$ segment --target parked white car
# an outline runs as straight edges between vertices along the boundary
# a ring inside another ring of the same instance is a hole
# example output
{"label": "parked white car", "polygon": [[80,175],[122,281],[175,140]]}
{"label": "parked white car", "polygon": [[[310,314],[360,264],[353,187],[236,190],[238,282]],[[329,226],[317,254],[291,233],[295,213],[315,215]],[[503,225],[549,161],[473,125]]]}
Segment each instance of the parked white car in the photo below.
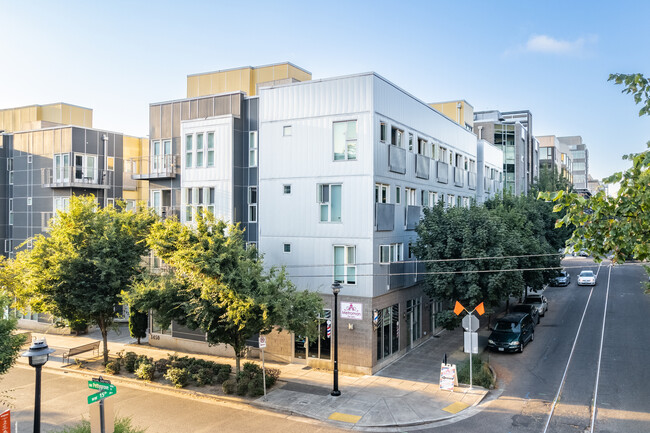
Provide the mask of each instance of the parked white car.
{"label": "parked white car", "polygon": [[596,275],[590,270],[584,270],[579,274],[577,282],[578,285],[588,285],[595,286],[596,284]]}

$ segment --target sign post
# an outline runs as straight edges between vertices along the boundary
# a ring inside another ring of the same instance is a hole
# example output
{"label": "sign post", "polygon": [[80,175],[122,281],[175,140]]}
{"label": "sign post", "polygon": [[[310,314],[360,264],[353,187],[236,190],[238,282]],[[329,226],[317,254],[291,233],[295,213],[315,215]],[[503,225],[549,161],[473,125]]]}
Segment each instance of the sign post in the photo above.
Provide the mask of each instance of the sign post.
{"label": "sign post", "polygon": [[266,336],[264,335],[260,335],[258,340],[259,346],[262,352],[262,361],[263,379],[264,401],[266,401],[266,390],[265,371],[264,354],[264,350],[266,346]]}
{"label": "sign post", "polygon": [[470,312],[457,301],[454,308],[454,313],[459,316],[462,311],[469,313],[462,319],[462,325],[466,332],[464,334],[464,351],[470,355],[470,390],[472,389],[473,379],[473,362],[472,358],[474,353],[478,353],[478,336],[476,332],[479,327],[479,321],[477,317],[473,316],[475,310],[480,315],[484,315],[484,306],[482,301],[473,311]]}
{"label": "sign post", "polygon": [[[114,420],[112,412],[112,405],[108,406],[111,410],[106,410],[104,399],[116,394],[116,386],[111,384],[110,381],[103,379],[101,376],[88,382],[88,388],[100,391],[87,397],[88,405],[99,401],[98,414],[93,405],[91,408],[91,428],[93,433],[113,433],[114,429]],[[106,419],[108,414],[108,420]]]}
{"label": "sign post", "polygon": [[6,410],[0,414],[0,433],[11,433],[11,425],[10,414],[10,410]]}

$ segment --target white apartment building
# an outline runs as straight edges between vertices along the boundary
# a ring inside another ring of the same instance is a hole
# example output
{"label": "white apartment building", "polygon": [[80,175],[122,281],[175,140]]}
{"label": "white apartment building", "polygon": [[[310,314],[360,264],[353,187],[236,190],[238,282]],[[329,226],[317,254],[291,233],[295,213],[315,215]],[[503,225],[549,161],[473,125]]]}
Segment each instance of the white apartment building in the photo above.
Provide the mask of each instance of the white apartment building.
{"label": "white apartment building", "polygon": [[441,303],[427,298],[422,290],[424,266],[417,266],[410,247],[417,239],[415,228],[422,215],[422,209],[441,201],[447,206],[468,206],[502,190],[503,155],[501,150],[482,140],[478,143],[476,135],[375,73],[356,75],[266,87],[259,89],[259,151],[258,246],[267,265],[285,265],[291,279],[299,289],[308,289],[322,294],[327,306],[322,318],[322,333],[317,342],[284,333],[274,334],[269,339],[266,353],[286,360],[330,368],[331,338],[328,334],[333,304],[331,285],[335,280],[341,281],[339,328],[339,369],[364,373],[374,372],[436,331],[436,314],[442,307]]}

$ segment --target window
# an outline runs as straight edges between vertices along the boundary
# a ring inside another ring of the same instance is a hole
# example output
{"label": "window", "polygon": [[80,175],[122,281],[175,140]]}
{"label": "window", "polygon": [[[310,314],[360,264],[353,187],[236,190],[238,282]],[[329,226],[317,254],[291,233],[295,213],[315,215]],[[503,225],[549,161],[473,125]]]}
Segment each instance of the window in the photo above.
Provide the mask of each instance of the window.
{"label": "window", "polygon": [[386,264],[403,261],[403,243],[395,243],[388,245],[380,245],[380,264]]}
{"label": "window", "polygon": [[283,194],[288,195],[286,194],[291,194],[291,186],[290,184],[287,184],[283,185]]}
{"label": "window", "polygon": [[408,145],[408,149],[411,153],[413,150],[413,143],[414,137],[412,133],[409,133]]}
{"label": "window", "polygon": [[392,127],[391,130],[391,144],[392,144],[398,147],[402,147],[404,131],[394,127]]}
{"label": "window", "polygon": [[198,168],[203,166],[204,144],[203,142],[204,136],[202,133],[198,133],[197,135],[196,133],[196,162],[195,166]]}
{"label": "window", "polygon": [[14,181],[14,171],[9,171],[8,176],[8,183],[11,185],[13,185]]}
{"label": "window", "polygon": [[373,319],[377,332],[377,359],[379,360],[399,351],[399,304],[393,305],[376,311]]}
{"label": "window", "polygon": [[341,185],[321,184],[318,187],[318,202],[320,205],[320,222],[341,222]]}
{"label": "window", "polygon": [[11,252],[12,250],[12,241],[10,240],[5,240],[5,249],[4,247],[5,252]]}
{"label": "window", "polygon": [[468,168],[470,172],[475,173],[476,173],[476,161],[469,159],[469,166]]}
{"label": "window", "polygon": [[435,206],[438,202],[438,194],[435,192],[429,191],[429,206],[431,207]]}
{"label": "window", "polygon": [[429,194],[427,191],[423,190],[421,192],[421,204],[424,208],[424,206],[429,207],[430,205],[429,198]]}
{"label": "window", "polygon": [[318,332],[318,339],[307,339],[308,353],[308,358],[317,358],[329,360],[331,356],[331,329],[332,324],[331,317],[331,310],[327,309],[320,314],[317,320]]}
{"label": "window", "polygon": [[54,156],[54,183],[69,182],[70,180],[70,154],[58,154]]}
{"label": "window", "polygon": [[380,141],[385,142],[386,140],[386,134],[387,130],[386,123],[384,122],[380,122]]}
{"label": "window", "polygon": [[395,191],[395,204],[401,204],[401,188],[398,186],[396,186]]}
{"label": "window", "polygon": [[453,207],[455,202],[455,196],[451,194],[448,194],[447,199],[448,199],[447,202],[448,207]]}
{"label": "window", "polygon": [[250,131],[248,136],[249,138],[249,167],[256,167],[258,164],[258,148],[257,131]]}
{"label": "window", "polygon": [[356,284],[356,246],[334,246],[334,280],[346,284]]}
{"label": "window", "polygon": [[9,225],[13,225],[14,223],[14,213],[15,212],[11,211],[9,213],[8,223]]}
{"label": "window", "polygon": [[447,149],[441,146],[439,146],[439,155],[438,160],[442,162],[447,162],[447,157],[448,157],[447,153],[448,153]]}
{"label": "window", "polygon": [[421,337],[421,296],[407,301],[406,308],[406,312],[408,319],[408,325],[407,334],[410,334],[410,341],[413,342]]}
{"label": "window", "polygon": [[107,170],[114,171],[115,162],[115,158],[113,157],[107,157]]}
{"label": "window", "polygon": [[287,125],[283,127],[283,136],[292,136],[292,127],[291,125]]}
{"label": "window", "polygon": [[252,223],[253,222],[257,222],[257,187],[249,187],[248,196],[248,221]]}
{"label": "window", "polygon": [[406,201],[406,205],[409,206],[415,206],[416,204],[416,189],[410,188],[405,188]]}
{"label": "window", "polygon": [[334,146],[334,160],[356,160],[357,152],[357,120],[352,121],[334,122],[333,124]]}
{"label": "window", "polygon": [[185,211],[185,221],[190,223],[193,219],[193,205],[192,207],[193,199],[192,188],[185,188],[185,204],[186,202]]}
{"label": "window", "polygon": [[108,198],[107,201],[107,206],[112,207],[116,206],[115,205],[115,202],[114,198]]}
{"label": "window", "polygon": [[75,153],[74,158],[75,166],[74,170],[75,176],[75,180],[85,182],[91,182],[93,183],[97,181],[97,156],[91,155],[79,154]]}
{"label": "window", "polygon": [[389,185],[383,184],[379,184],[379,183],[375,185],[375,203],[389,203],[389,189],[390,189]]}
{"label": "window", "polygon": [[7,169],[8,171],[12,171],[13,169],[13,158],[7,158]]}
{"label": "window", "polygon": [[27,197],[27,206],[32,206],[32,197]]}
{"label": "window", "polygon": [[210,133],[207,133],[207,167],[213,167],[215,162],[214,159],[214,133],[212,132],[208,132]]}
{"label": "window", "polygon": [[57,211],[65,212],[68,210],[69,206],[69,197],[55,197],[54,200],[54,213],[56,214]]}
{"label": "window", "polygon": [[455,167],[459,168],[463,168],[463,157],[462,155],[457,153],[455,156],[456,156],[455,161]]}
{"label": "window", "polygon": [[33,162],[33,155],[29,154],[27,157],[27,163],[30,164]]}
{"label": "window", "polygon": [[428,144],[426,140],[422,139],[418,139],[418,151],[417,153],[424,156],[429,156],[428,153]]}
{"label": "window", "polygon": [[215,188],[213,187],[207,187],[203,189],[204,195],[204,202],[206,203],[207,207],[207,211],[214,215],[215,211]]}
{"label": "window", "polygon": [[291,244],[289,243],[284,243],[283,246],[283,252],[286,253],[290,253],[291,251]]}
{"label": "window", "polygon": [[456,199],[456,205],[457,207],[461,207],[462,205],[462,198],[461,196],[457,196]]}
{"label": "window", "polygon": [[9,198],[9,211],[12,212],[13,210],[13,199],[11,198]]}
{"label": "window", "polygon": [[193,144],[193,139],[192,135],[187,135],[186,137],[185,150],[185,167],[187,168],[191,168],[192,166]]}

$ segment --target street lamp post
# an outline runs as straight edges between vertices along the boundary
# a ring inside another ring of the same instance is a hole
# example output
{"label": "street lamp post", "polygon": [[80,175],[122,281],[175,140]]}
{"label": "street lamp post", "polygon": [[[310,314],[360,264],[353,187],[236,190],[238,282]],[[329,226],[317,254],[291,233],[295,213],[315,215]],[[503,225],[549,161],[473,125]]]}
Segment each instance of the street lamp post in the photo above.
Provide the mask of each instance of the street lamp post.
{"label": "street lamp post", "polygon": [[331,286],[334,297],[334,359],[333,382],[333,389],[331,393],[332,396],[339,396],[342,394],[338,388],[338,302],[337,297],[341,289],[341,285],[337,280]]}
{"label": "street lamp post", "polygon": [[34,340],[28,351],[21,355],[29,358],[29,365],[35,368],[36,377],[35,382],[35,397],[34,420],[34,424],[33,433],[40,433],[40,421],[41,383],[41,368],[49,360],[49,354],[50,354],[56,351],[48,347],[46,340],[44,338],[41,340]]}

